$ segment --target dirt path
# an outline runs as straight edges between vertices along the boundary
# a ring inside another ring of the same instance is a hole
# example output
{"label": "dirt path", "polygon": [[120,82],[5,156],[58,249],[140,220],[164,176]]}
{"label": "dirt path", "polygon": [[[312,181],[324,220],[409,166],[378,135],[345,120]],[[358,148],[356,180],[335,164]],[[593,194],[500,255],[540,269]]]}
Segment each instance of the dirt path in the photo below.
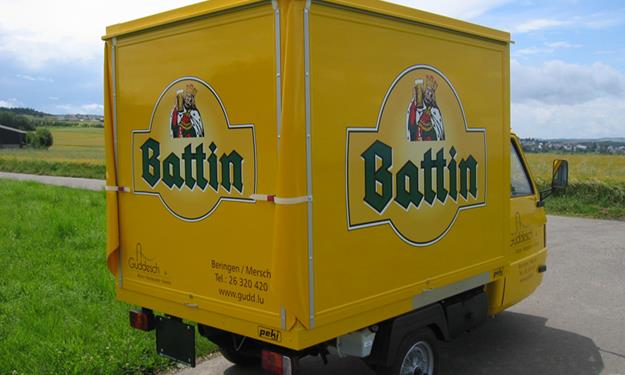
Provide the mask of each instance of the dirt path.
{"label": "dirt path", "polygon": [[103,180],[70,177],[48,176],[16,173],[4,172],[0,172],[0,179],[8,179],[24,181],[34,181],[46,184],[70,187],[75,188],[91,190],[103,190],[105,186],[105,181]]}

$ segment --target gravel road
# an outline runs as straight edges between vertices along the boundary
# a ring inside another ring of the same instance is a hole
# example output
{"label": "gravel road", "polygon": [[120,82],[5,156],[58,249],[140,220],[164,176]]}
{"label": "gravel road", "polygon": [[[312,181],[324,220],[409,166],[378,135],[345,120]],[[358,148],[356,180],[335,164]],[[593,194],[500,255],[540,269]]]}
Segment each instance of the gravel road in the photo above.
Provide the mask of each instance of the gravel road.
{"label": "gravel road", "polygon": [[69,177],[47,176],[5,172],[0,172],[0,179],[7,179],[27,181],[34,181],[47,184],[76,188],[92,190],[103,190],[106,182],[103,180]]}
{"label": "gravel road", "polygon": [[[516,374],[579,375],[625,375],[625,222],[620,222],[549,216],[548,239],[550,248],[549,267],[541,287],[529,298],[493,319],[480,328],[440,347],[441,357],[440,375]],[[334,375],[345,374],[374,375],[360,360],[353,358],[330,358],[329,366],[324,366],[319,358],[309,358],[303,361],[302,375]],[[215,356],[192,369],[188,368],[177,371],[177,375],[262,375],[261,370],[240,368],[232,365],[220,356]]]}

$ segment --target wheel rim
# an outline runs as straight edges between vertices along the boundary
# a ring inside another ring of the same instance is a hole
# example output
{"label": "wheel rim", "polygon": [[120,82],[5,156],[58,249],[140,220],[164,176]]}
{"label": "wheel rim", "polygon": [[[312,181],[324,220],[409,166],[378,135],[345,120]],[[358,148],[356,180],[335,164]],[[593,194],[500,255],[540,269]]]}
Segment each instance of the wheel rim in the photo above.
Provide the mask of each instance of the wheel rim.
{"label": "wheel rim", "polygon": [[400,370],[400,375],[430,375],[433,373],[434,361],[433,351],[430,345],[424,341],[420,341],[416,343],[409,349],[404,357]]}

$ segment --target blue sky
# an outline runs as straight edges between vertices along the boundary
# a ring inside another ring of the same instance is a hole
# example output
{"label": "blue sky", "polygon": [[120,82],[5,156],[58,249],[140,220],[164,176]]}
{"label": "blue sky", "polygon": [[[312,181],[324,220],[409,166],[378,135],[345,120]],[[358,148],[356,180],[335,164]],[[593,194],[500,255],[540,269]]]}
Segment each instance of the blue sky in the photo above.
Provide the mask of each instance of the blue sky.
{"label": "blue sky", "polygon": [[[625,137],[625,1],[594,1],[560,0],[545,1],[473,0],[396,0],[395,2],[511,32],[515,43],[511,48],[512,126],[518,135],[525,137],[561,138]],[[52,113],[102,113],[102,43],[99,38],[107,25],[196,2],[184,0],[112,0],[99,2],[67,0],[48,1],[38,0],[0,0],[0,106],[26,106]]]}

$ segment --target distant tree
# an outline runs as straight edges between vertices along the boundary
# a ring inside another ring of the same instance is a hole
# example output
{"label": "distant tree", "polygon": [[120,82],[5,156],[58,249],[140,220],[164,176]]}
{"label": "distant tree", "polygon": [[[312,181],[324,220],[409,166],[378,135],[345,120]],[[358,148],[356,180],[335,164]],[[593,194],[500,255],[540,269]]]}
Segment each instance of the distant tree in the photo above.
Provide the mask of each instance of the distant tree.
{"label": "distant tree", "polygon": [[28,118],[22,115],[16,114],[10,111],[6,111],[3,107],[0,111],[0,124],[11,127],[24,130],[34,130],[35,126]]}
{"label": "distant tree", "polygon": [[35,110],[31,108],[26,108],[20,107],[10,108],[0,107],[0,111],[10,112],[15,114],[36,116],[40,117],[48,115],[46,113]]}
{"label": "distant tree", "polygon": [[32,147],[40,149],[47,149],[53,145],[53,136],[49,129],[43,128],[37,128],[35,131],[27,133],[27,144]]}

